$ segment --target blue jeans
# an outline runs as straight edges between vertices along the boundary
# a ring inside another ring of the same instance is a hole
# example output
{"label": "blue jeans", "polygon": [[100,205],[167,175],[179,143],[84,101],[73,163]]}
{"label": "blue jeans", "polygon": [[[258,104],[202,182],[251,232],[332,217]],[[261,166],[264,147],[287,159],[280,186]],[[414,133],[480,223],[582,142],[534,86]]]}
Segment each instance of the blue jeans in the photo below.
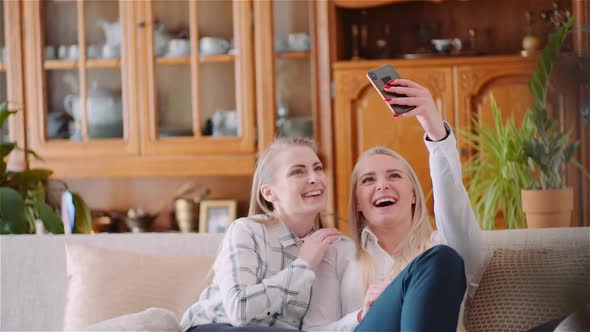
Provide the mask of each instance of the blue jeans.
{"label": "blue jeans", "polygon": [[463,259],[454,249],[443,245],[437,245],[418,256],[397,276],[374,303],[358,326],[355,331],[456,331],[460,307],[466,287],[466,280]]}

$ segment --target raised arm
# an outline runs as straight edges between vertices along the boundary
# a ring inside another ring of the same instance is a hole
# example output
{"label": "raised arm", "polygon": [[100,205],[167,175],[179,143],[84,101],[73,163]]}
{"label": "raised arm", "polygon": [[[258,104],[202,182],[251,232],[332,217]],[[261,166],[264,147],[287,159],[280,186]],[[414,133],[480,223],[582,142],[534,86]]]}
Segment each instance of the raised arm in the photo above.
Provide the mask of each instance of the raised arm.
{"label": "raised arm", "polygon": [[407,95],[407,97],[395,98],[386,101],[392,104],[411,105],[416,107],[411,111],[399,116],[399,118],[416,117],[425,131],[425,141],[430,154],[430,171],[433,184],[434,210],[437,227],[442,242],[454,248],[464,259],[467,276],[470,280],[478,269],[480,262],[481,230],[476,220],[468,197],[462,181],[461,170],[461,164],[458,153],[455,138],[449,125],[444,122],[441,115],[437,110],[433,98],[427,89],[412,81],[404,79],[398,79],[390,83],[391,87],[385,89],[388,91]]}
{"label": "raised arm", "polygon": [[430,153],[430,170],[433,186],[434,210],[438,233],[437,235],[442,237],[440,241],[454,248],[464,259],[466,273],[468,280],[474,280],[475,273],[479,271],[481,248],[481,229],[476,219],[468,196],[462,181],[462,170],[455,137],[447,123],[449,134],[447,138],[438,142],[430,142],[426,139],[426,144]]}

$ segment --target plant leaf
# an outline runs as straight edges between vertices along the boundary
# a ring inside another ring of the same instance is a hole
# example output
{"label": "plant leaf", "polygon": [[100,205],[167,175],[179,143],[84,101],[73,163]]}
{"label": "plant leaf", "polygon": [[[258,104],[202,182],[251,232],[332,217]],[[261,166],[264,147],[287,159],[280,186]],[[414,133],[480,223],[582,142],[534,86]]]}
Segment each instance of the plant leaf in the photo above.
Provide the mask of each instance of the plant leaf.
{"label": "plant leaf", "polygon": [[4,159],[5,157],[9,155],[11,151],[15,148],[16,144],[17,143],[0,143],[0,158]]}
{"label": "plant leaf", "polygon": [[37,160],[43,161],[44,159],[40,156],[34,151],[30,149],[26,149],[18,147],[16,147],[16,149],[22,152],[24,152],[31,155]]}
{"label": "plant leaf", "polygon": [[48,232],[55,234],[64,234],[64,228],[63,221],[55,214],[53,210],[49,205],[42,201],[37,201],[35,205],[35,211],[38,216],[38,218],[42,221],[44,226]]}
{"label": "plant leaf", "polygon": [[92,227],[92,221],[91,212],[89,208],[85,202],[79,194],[72,192],[71,191],[73,203],[75,208],[75,224],[74,228],[73,233],[91,233]]}
{"label": "plant leaf", "polygon": [[28,221],[26,220],[24,212],[25,205],[23,200],[19,193],[13,189],[8,187],[0,187],[0,232],[3,234],[13,233],[11,234],[22,234],[31,232]]}
{"label": "plant leaf", "polygon": [[3,128],[6,120],[10,115],[17,113],[17,111],[9,110],[8,107],[8,103],[9,102],[5,101],[0,104],[0,128]]}

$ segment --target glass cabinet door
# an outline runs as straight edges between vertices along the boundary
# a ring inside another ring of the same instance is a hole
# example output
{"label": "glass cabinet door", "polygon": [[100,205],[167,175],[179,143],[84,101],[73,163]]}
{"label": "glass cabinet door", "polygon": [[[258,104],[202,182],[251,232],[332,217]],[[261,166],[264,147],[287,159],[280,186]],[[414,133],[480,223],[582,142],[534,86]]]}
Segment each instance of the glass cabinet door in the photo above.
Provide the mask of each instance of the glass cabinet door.
{"label": "glass cabinet door", "polygon": [[[0,0],[0,103],[7,100],[7,85],[5,69],[6,67],[6,61],[7,55],[5,39],[4,16],[4,0]],[[0,136],[3,142],[8,140],[8,131],[6,127],[0,128]]]}
{"label": "glass cabinet door", "polygon": [[257,60],[257,66],[265,69],[257,71],[260,90],[257,97],[262,101],[259,105],[258,126],[262,133],[261,138],[262,147],[270,143],[274,137],[293,136],[314,137],[314,119],[317,113],[315,67],[315,56],[313,28],[314,10],[313,2],[292,0],[255,1],[257,27],[257,51],[261,55]]}
{"label": "glass cabinet door", "polygon": [[[4,20],[5,12],[4,5],[5,7],[5,0],[0,0],[0,103],[7,101],[7,82],[6,67],[7,57],[5,24]],[[9,126],[7,120],[4,125],[0,130],[0,138],[2,142],[9,141]]]}
{"label": "glass cabinet door", "polygon": [[[21,20],[20,1],[16,0],[14,1],[0,0],[0,103],[8,102],[8,109],[17,110],[17,113],[7,118],[2,129],[0,127],[0,137],[3,142],[16,142],[18,147],[24,148],[25,139],[24,138],[24,108],[22,83],[21,38]],[[8,160],[8,168],[15,170],[23,169],[26,165],[26,155],[20,150],[15,149],[10,154]]]}
{"label": "glass cabinet door", "polygon": [[132,16],[127,1],[109,0],[93,1],[48,0],[40,2],[25,2],[25,19],[30,19],[33,27],[27,42],[30,50],[26,60],[39,66],[32,66],[27,76],[32,78],[27,90],[27,95],[35,112],[32,116],[32,125],[31,146],[44,157],[63,156],[87,156],[120,155],[138,152],[137,134],[132,132],[132,96],[130,86],[133,82],[131,57],[127,53],[133,46],[133,40],[129,36],[127,24]]}
{"label": "glass cabinet door", "polygon": [[144,28],[147,42],[140,50],[147,56],[145,75],[141,80],[145,97],[143,109],[150,110],[142,115],[148,125],[143,130],[145,153],[160,154],[249,152],[254,151],[253,118],[253,79],[250,10],[248,1],[215,0],[190,1],[182,0],[155,0],[143,3],[143,18],[138,25]]}

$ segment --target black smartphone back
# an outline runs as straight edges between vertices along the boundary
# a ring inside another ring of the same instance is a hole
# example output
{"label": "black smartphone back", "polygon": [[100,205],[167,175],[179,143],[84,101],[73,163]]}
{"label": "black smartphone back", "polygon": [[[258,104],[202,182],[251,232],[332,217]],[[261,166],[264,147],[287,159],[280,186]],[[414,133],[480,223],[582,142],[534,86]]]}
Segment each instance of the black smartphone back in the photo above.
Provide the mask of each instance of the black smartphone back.
{"label": "black smartphone back", "polygon": [[[406,95],[388,92],[383,89],[388,83],[387,82],[392,79],[397,79],[401,77],[399,75],[392,65],[386,65],[369,71],[368,70],[367,77],[374,87],[380,94],[384,98],[394,98],[405,97]],[[398,105],[393,105],[386,103],[390,109],[394,114],[400,114],[405,113],[415,108],[414,106]]]}

